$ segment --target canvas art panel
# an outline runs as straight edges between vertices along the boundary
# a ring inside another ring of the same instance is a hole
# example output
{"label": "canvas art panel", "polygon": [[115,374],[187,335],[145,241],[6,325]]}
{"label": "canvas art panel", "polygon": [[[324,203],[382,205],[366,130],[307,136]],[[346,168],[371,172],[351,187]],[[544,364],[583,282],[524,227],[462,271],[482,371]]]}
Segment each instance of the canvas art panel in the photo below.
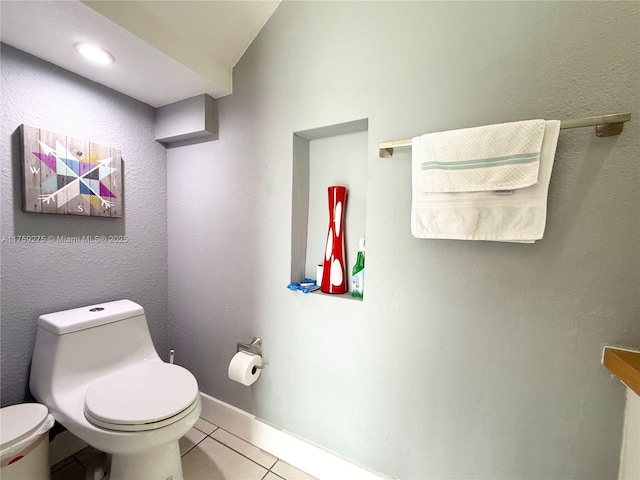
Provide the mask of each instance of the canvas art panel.
{"label": "canvas art panel", "polygon": [[121,153],[119,149],[21,124],[22,151],[23,211],[30,212],[104,217],[122,217],[123,198],[122,169]]}

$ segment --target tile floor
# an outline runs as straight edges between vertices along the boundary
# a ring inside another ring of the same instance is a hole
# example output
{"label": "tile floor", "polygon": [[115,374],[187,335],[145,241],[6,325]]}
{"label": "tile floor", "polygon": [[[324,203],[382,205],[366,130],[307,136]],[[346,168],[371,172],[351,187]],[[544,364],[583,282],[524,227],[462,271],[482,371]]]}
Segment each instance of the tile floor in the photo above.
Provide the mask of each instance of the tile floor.
{"label": "tile floor", "polygon": [[[313,480],[314,478],[262,450],[203,419],[199,419],[195,426],[179,441],[185,480]],[[106,455],[90,447],[88,447],[53,466],[51,470],[51,480],[85,480],[88,467],[101,464]]]}

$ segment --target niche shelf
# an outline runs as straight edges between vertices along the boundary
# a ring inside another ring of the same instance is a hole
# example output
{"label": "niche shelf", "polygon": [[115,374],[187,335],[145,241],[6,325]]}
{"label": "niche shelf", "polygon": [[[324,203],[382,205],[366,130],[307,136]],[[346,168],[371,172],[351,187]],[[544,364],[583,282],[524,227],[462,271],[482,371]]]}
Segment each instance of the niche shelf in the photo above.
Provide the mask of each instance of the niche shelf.
{"label": "niche shelf", "polygon": [[638,395],[640,395],[640,352],[606,346],[608,347],[604,347],[602,363],[617,377],[627,386],[631,389]]}
{"label": "niche shelf", "polygon": [[[349,292],[351,288],[351,270],[356,258],[359,239],[365,235],[368,151],[368,118],[293,133],[293,156],[291,258],[290,282],[297,282],[305,278],[315,278],[317,265],[323,261],[328,224],[328,205],[327,188],[332,185],[344,185],[348,189],[345,209],[344,226],[347,274]],[[349,293],[341,295],[325,294],[318,290],[314,292],[323,296],[354,299]]]}

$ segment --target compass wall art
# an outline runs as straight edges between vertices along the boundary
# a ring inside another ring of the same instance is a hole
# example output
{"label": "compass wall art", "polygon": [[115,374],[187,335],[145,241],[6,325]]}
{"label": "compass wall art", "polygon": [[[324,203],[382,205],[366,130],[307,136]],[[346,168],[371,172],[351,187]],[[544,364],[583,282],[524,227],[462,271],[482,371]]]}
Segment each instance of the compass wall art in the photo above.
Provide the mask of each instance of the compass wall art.
{"label": "compass wall art", "polygon": [[31,212],[106,217],[122,217],[122,164],[120,150],[110,147],[28,126],[21,125],[22,141],[23,211]]}

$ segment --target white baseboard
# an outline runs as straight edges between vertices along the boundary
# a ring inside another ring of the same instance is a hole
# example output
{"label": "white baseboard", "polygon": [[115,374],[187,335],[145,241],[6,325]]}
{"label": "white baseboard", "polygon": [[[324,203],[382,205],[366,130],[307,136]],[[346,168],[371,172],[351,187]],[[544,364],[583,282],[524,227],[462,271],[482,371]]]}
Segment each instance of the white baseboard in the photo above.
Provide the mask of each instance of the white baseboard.
{"label": "white baseboard", "polygon": [[388,480],[391,478],[373,472],[292,434],[265,423],[254,416],[248,413],[205,394],[201,392],[202,406],[201,417],[250,443],[321,480]]}

